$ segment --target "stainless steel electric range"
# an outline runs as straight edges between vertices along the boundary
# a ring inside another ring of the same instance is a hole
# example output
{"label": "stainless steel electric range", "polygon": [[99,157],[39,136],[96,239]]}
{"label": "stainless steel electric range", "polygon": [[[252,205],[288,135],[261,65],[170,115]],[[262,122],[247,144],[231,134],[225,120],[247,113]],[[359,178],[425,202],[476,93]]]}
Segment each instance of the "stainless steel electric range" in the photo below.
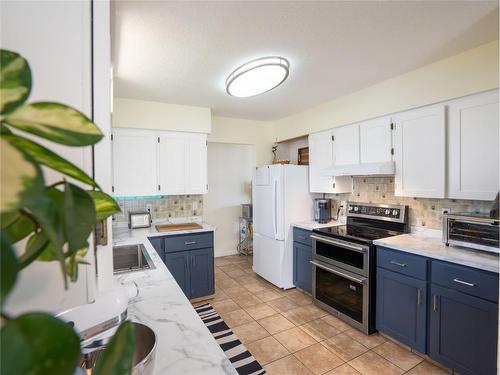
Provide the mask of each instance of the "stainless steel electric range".
{"label": "stainless steel electric range", "polygon": [[347,225],[322,228],[313,230],[311,237],[313,241],[313,251],[311,263],[313,267],[313,299],[316,304],[325,309],[354,327],[368,334],[375,332],[375,263],[376,252],[373,244],[374,240],[401,234],[408,231],[408,206],[348,202],[347,207]]}

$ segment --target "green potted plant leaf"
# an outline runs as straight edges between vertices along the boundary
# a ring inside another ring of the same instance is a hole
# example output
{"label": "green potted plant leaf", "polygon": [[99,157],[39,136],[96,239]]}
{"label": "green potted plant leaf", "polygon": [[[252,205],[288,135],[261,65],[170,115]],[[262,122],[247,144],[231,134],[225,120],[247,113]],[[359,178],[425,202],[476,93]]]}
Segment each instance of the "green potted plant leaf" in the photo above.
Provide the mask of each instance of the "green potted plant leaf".
{"label": "green potted plant leaf", "polygon": [[[24,58],[15,52],[0,50],[0,228],[1,232],[0,245],[0,304],[2,327],[0,332],[1,348],[0,372],[4,375],[17,374],[74,374],[80,355],[80,339],[77,333],[66,323],[49,314],[36,312],[28,313],[13,317],[4,312],[5,303],[16,282],[18,274],[35,261],[55,261],[59,263],[63,282],[66,288],[69,281],[76,281],[78,277],[78,267],[85,263],[84,258],[89,246],[88,240],[98,222],[119,211],[119,207],[112,197],[103,192],[93,178],[71,162],[33,140],[37,137],[60,144],[75,147],[92,146],[104,137],[98,127],[82,113],[75,109],[60,103],[46,102],[26,103],[31,90],[32,79],[30,67]],[[134,334],[131,322],[124,322],[103,355],[94,373],[109,374],[112,367],[112,373],[118,375],[131,373],[134,342]],[[49,168],[63,175],[60,181],[47,186],[41,166]],[[25,239],[24,248],[19,252],[14,251],[14,244]]]}

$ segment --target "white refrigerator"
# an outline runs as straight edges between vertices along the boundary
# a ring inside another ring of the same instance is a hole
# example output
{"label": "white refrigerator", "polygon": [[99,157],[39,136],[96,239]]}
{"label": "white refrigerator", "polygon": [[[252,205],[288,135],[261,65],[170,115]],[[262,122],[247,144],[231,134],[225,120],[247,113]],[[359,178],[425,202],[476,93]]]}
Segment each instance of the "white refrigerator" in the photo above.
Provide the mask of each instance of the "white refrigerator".
{"label": "white refrigerator", "polygon": [[309,190],[308,171],[308,166],[286,165],[268,165],[256,169],[253,178],[252,186],[254,239],[253,240],[253,270],[259,275],[280,288],[286,289],[294,287],[293,280],[293,230],[289,224],[312,219],[313,203]]}

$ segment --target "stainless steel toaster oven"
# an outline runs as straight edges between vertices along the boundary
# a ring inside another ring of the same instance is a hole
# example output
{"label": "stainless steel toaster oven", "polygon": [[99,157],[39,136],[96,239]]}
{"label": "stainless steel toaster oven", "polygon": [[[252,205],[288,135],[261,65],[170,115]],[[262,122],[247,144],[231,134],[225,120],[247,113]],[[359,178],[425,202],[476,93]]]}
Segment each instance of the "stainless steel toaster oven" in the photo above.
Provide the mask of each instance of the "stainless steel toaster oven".
{"label": "stainless steel toaster oven", "polygon": [[466,247],[489,252],[500,253],[499,244],[499,218],[492,218],[487,215],[479,214],[461,213],[453,214],[444,212],[443,217],[443,242],[448,246],[450,245]]}

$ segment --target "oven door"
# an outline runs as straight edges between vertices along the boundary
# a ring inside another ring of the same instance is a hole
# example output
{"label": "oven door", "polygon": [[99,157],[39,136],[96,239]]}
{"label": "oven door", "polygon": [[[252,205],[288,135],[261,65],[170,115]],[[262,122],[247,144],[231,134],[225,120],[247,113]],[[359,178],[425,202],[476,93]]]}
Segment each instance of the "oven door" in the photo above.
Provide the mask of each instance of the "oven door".
{"label": "oven door", "polygon": [[369,271],[370,267],[369,262],[369,251],[370,247],[366,245],[362,245],[345,241],[313,234],[311,236],[313,243],[313,258],[332,265],[338,267],[342,268],[348,271],[365,276],[369,276]]}
{"label": "oven door", "polygon": [[369,279],[332,266],[316,260],[312,260],[311,263],[313,271],[313,285],[312,292],[315,303],[349,324],[365,333],[369,334]]}

